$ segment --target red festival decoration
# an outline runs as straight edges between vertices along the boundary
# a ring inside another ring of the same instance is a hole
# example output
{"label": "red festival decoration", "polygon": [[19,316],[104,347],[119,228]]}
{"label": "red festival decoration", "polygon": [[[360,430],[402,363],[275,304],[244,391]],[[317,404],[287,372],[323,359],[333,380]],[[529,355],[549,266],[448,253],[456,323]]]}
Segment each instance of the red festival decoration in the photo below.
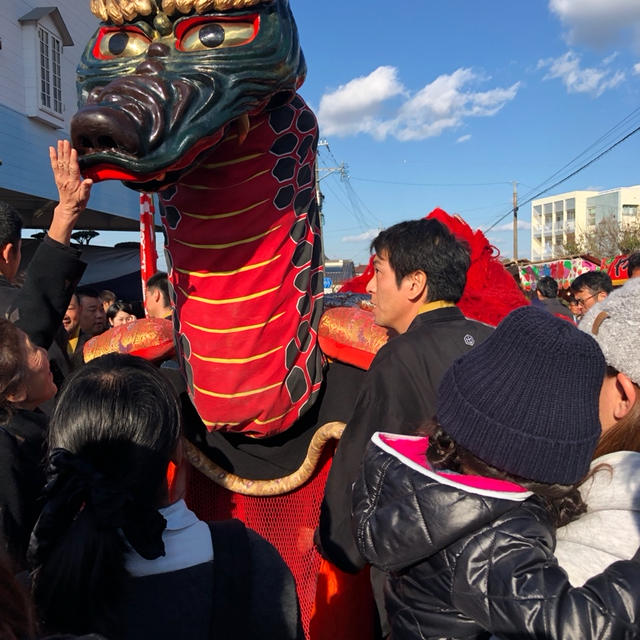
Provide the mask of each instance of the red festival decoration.
{"label": "red festival decoration", "polygon": [[154,218],[155,212],[152,197],[147,193],[140,193],[140,254],[143,301],[146,295],[145,282],[157,271],[157,255],[155,239],[155,231]]}
{"label": "red festival decoration", "polygon": [[624,284],[629,277],[628,270],[628,255],[619,255],[610,259],[603,259],[601,263],[601,269],[607,272],[611,279],[614,286],[618,286]]}
{"label": "red festival decoration", "polygon": [[[469,248],[471,261],[463,294],[458,305],[465,316],[495,326],[511,311],[518,307],[528,305],[529,301],[520,290],[515,280],[506,270],[500,261],[498,251],[480,230],[474,230],[460,217],[456,215],[452,216],[440,208],[436,208],[425,217],[436,219],[446,226],[458,239],[464,241]],[[367,283],[373,276],[373,255],[364,273],[343,285],[339,291],[346,292],[365,293]]]}

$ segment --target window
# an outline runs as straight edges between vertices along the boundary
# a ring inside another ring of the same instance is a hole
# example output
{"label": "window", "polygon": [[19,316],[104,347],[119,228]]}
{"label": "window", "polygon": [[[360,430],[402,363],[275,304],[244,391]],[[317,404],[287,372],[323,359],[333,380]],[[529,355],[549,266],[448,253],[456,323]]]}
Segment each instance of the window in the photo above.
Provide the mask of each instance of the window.
{"label": "window", "polygon": [[635,218],[638,212],[638,205],[622,205],[622,216],[626,218],[630,217]]}
{"label": "window", "polygon": [[62,114],[63,110],[61,80],[61,60],[62,44],[60,40],[41,26],[38,27],[39,47],[40,89],[40,107],[50,110],[58,114]]}
{"label": "window", "polygon": [[26,115],[54,128],[63,128],[65,121],[65,110],[63,86],[63,75],[69,72],[69,61],[64,62],[63,47],[73,46],[73,41],[58,9],[54,7],[35,7],[17,21],[21,24],[23,44],[22,48],[24,69],[25,111]]}

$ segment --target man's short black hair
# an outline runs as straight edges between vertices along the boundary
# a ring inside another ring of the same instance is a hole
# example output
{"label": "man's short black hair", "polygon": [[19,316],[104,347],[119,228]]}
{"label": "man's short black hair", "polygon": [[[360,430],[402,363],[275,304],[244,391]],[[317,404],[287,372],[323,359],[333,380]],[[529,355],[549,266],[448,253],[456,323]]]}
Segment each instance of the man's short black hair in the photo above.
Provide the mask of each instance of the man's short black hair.
{"label": "man's short black hair", "polygon": [[640,269],[640,250],[632,253],[628,256],[627,274],[631,277],[635,269]]}
{"label": "man's short black hair", "polygon": [[602,292],[609,294],[613,289],[611,278],[605,271],[590,271],[582,274],[572,281],[570,288],[573,293],[578,293],[584,289],[588,289],[592,295]]}
{"label": "man's short black hair", "polygon": [[548,298],[552,299],[557,297],[558,291],[558,285],[557,281],[553,278],[549,276],[544,276],[538,280],[537,285],[537,290],[544,298]]}
{"label": "man's short black hair", "polygon": [[406,276],[416,271],[423,271],[427,277],[427,301],[442,300],[456,303],[462,295],[466,281],[466,276],[470,263],[469,251],[464,243],[456,239],[444,224],[434,219],[421,219],[402,222],[382,231],[372,242],[371,249],[379,255],[384,253],[395,273],[398,287]]}
{"label": "man's short black hair", "polygon": [[88,286],[81,286],[76,289],[75,294],[77,298],[80,305],[82,305],[82,299],[86,297],[89,298],[94,298],[99,299],[99,291],[95,288]]}
{"label": "man's short black hair", "polygon": [[4,201],[0,201],[0,247],[10,243],[15,245],[20,241],[23,224],[20,216],[16,209]]}
{"label": "man's short black hair", "polygon": [[166,272],[158,271],[147,280],[146,286],[147,290],[158,289],[161,293],[163,299],[163,303],[166,308],[170,306],[168,274]]}

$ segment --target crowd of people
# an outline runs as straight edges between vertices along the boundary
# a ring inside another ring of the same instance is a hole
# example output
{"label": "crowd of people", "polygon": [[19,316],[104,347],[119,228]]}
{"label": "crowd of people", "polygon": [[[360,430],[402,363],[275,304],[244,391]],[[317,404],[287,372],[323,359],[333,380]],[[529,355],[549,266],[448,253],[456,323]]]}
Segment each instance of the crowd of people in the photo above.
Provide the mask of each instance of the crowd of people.
{"label": "crowd of people", "polygon": [[[553,278],[540,278],[532,303],[512,310],[496,328],[466,318],[456,306],[463,293],[471,258],[467,247],[435,218],[403,222],[381,232],[372,244],[375,272],[368,286],[375,322],[395,335],[377,354],[365,376],[331,465],[315,538],[319,553],[345,573],[369,570],[380,638],[640,638],[640,320],[640,254],[628,257],[629,281],[615,290],[606,272],[586,272],[574,280],[564,301]],[[74,149],[64,141],[49,153],[60,198],[48,233],[33,258],[22,287],[13,286],[20,262],[20,217],[7,204],[0,209],[0,637],[29,639],[45,637],[162,638],[304,638],[293,575],[271,543],[237,521],[201,521],[185,501],[188,465],[182,445],[182,405],[168,375],[155,364],[130,355],[109,354],[84,363],[83,344],[100,333],[136,321],[135,306],[111,292],[77,286],[85,268],[69,236],[90,195],[91,181],[81,178]],[[157,273],[146,283],[145,304],[148,317],[172,317],[167,273]]]}

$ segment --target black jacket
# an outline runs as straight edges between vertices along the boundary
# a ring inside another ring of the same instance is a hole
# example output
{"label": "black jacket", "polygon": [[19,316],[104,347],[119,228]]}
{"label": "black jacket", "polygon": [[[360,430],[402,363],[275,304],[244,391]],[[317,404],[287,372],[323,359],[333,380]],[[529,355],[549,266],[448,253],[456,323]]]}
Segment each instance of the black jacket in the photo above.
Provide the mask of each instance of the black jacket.
{"label": "black jacket", "polygon": [[550,313],[557,316],[562,316],[573,322],[573,316],[570,310],[566,306],[562,304],[558,298],[543,298],[541,301],[542,305],[541,306]]}
{"label": "black jacket", "polygon": [[410,434],[433,418],[436,412],[437,389],[444,373],[454,361],[483,340],[493,331],[492,327],[465,318],[456,306],[436,309],[420,314],[414,319],[407,332],[392,339],[379,351],[365,377],[351,417],[339,442],[326,484],[317,537],[322,555],[344,571],[354,572],[362,568],[365,564],[356,547],[351,531],[351,486],[356,478],[364,452],[372,434],[378,430],[395,433]]}
{"label": "black jacket", "polygon": [[20,567],[25,567],[25,556],[30,534],[38,515],[40,505],[38,501],[44,482],[44,471],[43,467],[44,447],[48,422],[46,416],[38,411],[15,410],[8,422],[0,426],[0,537],[3,546]]}
{"label": "black jacket", "polygon": [[48,349],[52,343],[69,303],[71,296],[87,265],[79,260],[79,250],[59,243],[46,236],[35,252],[27,270],[24,285],[20,288],[8,283],[5,278],[0,277],[0,313],[8,318],[28,335],[35,344]]}
{"label": "black jacket", "polygon": [[354,488],[354,529],[359,549],[370,563],[390,573],[384,594],[394,640],[421,638],[488,638],[492,633],[500,638],[591,639],[623,639],[640,637],[640,562],[617,562],[579,588],[572,588],[565,573],[554,559],[555,533],[541,500],[516,486],[489,479],[436,472],[428,468],[424,456],[426,438],[400,439],[377,434],[368,448],[360,477]]}
{"label": "black jacket", "polygon": [[0,275],[0,315],[6,317],[27,334],[34,344],[48,349],[49,360],[55,383],[59,386],[71,370],[71,364],[66,352],[66,333],[61,323],[72,295],[86,268],[86,264],[79,259],[80,251],[57,242],[46,236],[35,251],[27,269],[24,285],[19,287],[13,285]]}

